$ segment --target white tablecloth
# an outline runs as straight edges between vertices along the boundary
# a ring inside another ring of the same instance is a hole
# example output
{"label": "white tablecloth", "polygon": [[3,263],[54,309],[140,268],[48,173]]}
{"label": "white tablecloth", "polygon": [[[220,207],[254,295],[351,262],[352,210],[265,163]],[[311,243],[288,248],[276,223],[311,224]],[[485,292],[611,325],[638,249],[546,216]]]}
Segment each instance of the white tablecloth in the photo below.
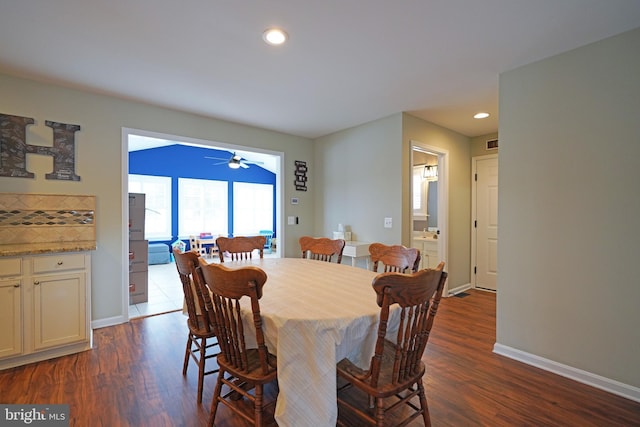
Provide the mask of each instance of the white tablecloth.
{"label": "white tablecloth", "polygon": [[376,295],[371,285],[376,273],[350,266],[304,259],[284,258],[272,258],[241,263],[224,263],[229,268],[250,264],[262,268],[268,276],[260,303],[266,342],[270,352],[277,355],[279,392],[275,413],[276,420],[280,427],[335,427],[337,415],[336,392],[336,363],[346,356],[362,367],[368,367],[374,349],[380,308],[376,305]]}

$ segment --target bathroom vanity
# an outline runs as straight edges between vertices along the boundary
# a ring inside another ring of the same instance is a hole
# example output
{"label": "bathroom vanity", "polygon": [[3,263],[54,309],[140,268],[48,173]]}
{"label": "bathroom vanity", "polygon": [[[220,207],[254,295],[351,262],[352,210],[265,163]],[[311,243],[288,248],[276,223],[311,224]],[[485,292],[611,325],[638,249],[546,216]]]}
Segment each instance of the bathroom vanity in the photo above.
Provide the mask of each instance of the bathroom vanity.
{"label": "bathroom vanity", "polygon": [[420,269],[429,268],[435,268],[441,260],[438,253],[438,239],[433,237],[433,235],[422,235],[416,236],[414,235],[412,239],[412,247],[420,250],[421,256]]}

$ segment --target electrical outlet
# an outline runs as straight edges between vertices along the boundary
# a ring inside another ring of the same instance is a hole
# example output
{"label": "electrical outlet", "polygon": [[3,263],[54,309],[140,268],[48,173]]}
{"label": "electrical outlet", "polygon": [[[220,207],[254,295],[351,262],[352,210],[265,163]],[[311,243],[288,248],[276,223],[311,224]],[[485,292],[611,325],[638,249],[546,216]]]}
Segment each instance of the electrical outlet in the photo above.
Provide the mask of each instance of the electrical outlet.
{"label": "electrical outlet", "polygon": [[384,218],[384,228],[392,228],[392,218],[388,217],[386,218]]}

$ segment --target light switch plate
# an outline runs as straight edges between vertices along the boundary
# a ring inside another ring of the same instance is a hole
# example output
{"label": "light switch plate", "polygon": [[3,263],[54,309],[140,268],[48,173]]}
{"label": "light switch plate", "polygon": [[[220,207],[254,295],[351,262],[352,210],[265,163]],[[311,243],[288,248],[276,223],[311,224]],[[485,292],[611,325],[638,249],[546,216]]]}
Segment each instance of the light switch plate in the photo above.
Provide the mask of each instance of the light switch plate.
{"label": "light switch plate", "polygon": [[384,218],[384,228],[392,228],[392,218],[388,217],[386,218]]}

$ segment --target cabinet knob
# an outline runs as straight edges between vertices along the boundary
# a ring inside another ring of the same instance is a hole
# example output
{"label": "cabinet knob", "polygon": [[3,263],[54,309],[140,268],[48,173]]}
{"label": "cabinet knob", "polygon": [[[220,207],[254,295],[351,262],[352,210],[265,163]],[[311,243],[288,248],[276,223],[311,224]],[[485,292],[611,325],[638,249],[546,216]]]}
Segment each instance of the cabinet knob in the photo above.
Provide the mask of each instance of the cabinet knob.
{"label": "cabinet knob", "polygon": [[21,287],[20,286],[20,285],[21,284],[17,283],[12,287],[17,288]]}
{"label": "cabinet knob", "polygon": [[33,283],[34,285],[38,285],[41,283],[38,281],[34,281]]}
{"label": "cabinet knob", "polygon": [[57,264],[59,266],[63,264],[63,261],[58,261]]}

